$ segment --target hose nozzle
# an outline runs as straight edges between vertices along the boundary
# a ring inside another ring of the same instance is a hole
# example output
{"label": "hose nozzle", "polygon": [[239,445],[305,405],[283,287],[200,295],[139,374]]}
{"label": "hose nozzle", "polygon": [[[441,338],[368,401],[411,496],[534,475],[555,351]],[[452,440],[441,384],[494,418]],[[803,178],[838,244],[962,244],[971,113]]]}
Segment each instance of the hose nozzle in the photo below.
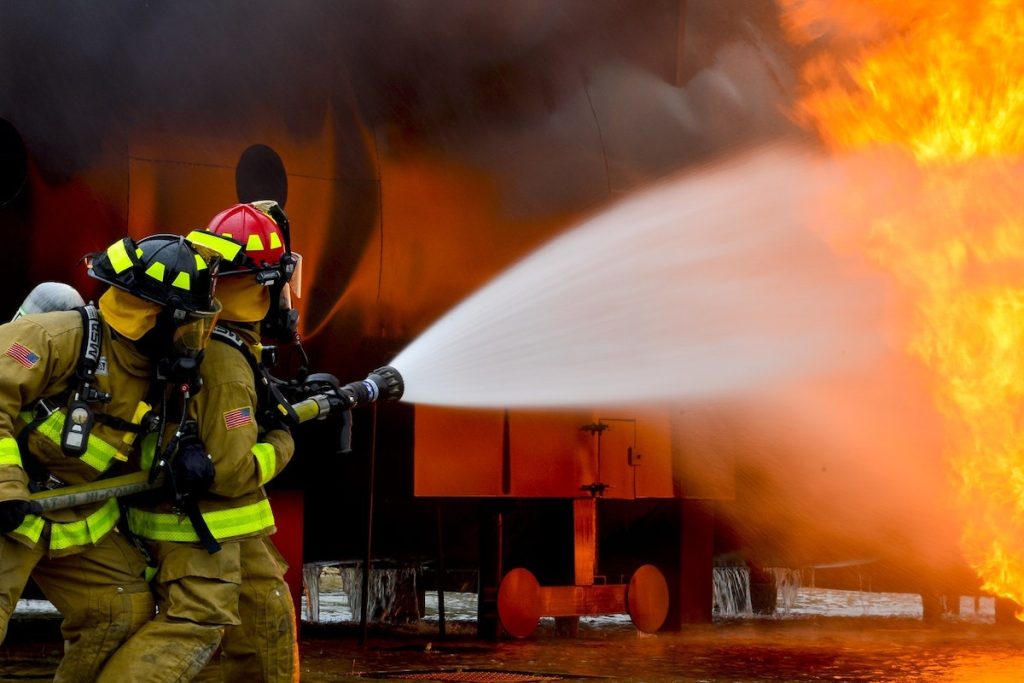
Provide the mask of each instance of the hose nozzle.
{"label": "hose nozzle", "polygon": [[348,409],[378,401],[398,401],[404,393],[404,381],[398,371],[390,366],[383,366],[371,372],[365,380],[350,383],[340,387],[337,392],[348,402]]}

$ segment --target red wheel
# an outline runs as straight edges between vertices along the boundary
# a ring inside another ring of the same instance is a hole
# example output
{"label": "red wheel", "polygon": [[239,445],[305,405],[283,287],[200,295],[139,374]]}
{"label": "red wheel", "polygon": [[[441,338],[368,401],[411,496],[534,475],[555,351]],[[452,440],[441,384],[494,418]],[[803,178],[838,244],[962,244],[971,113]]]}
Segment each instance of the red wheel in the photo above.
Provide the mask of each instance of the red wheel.
{"label": "red wheel", "polygon": [[640,567],[632,576],[626,590],[627,610],[635,626],[642,632],[653,633],[662,626],[668,614],[669,598],[667,582],[661,572],[653,565],[648,564]]}
{"label": "red wheel", "polygon": [[540,586],[533,574],[524,568],[516,568],[507,573],[500,584],[498,594],[498,615],[502,626],[512,637],[523,638],[529,636],[537,627],[541,614]]}

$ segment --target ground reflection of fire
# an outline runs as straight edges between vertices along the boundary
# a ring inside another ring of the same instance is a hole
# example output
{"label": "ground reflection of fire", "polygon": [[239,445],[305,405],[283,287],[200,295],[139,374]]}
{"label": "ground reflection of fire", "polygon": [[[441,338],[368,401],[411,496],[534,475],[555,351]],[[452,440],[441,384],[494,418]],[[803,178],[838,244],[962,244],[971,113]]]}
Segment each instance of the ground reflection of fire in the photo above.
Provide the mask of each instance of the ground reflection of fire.
{"label": "ground reflection of fire", "polygon": [[906,348],[932,371],[936,400],[949,425],[949,456],[964,520],[963,549],[989,591],[1024,605],[1024,358],[1024,215],[1017,182],[1024,145],[1024,55],[1019,48],[1024,29],[1024,3],[999,0],[939,4],[928,0],[781,0],[790,35],[813,48],[827,43],[828,54],[811,59],[803,72],[805,89],[796,115],[817,131],[834,152],[869,154],[869,170],[850,175],[866,181],[852,185],[844,201],[847,217],[859,223],[852,240],[875,262],[889,270],[911,300]]}

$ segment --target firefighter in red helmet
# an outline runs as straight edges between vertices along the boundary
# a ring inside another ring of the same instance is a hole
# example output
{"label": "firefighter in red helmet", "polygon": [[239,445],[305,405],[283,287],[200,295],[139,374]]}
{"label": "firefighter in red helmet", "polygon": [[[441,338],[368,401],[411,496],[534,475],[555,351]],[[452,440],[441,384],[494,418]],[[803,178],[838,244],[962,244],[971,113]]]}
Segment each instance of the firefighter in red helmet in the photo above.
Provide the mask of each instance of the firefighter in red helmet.
{"label": "firefighter in red helmet", "polygon": [[[293,439],[283,421],[264,418],[266,400],[259,395],[262,331],[294,336],[295,315],[287,303],[293,286],[297,289],[299,257],[289,250],[286,215],[274,201],[236,205],[215,216],[207,230],[192,231],[187,238],[197,246],[218,252],[223,257],[216,292],[222,306],[221,317],[201,366],[203,389],[192,401],[200,438],[214,459],[216,475],[208,494],[198,502],[211,538],[202,539],[202,530],[164,506],[130,508],[130,529],[145,541],[159,568],[154,582],[161,615],[144,627],[115,655],[103,673],[102,681],[140,680],[163,681],[191,680],[209,661],[219,644],[221,648],[221,672],[225,681],[286,681],[299,680],[294,606],[284,576],[287,567],[269,537],[277,529],[263,486],[285,468],[294,451]],[[209,553],[211,539],[220,549]]]}
{"label": "firefighter in red helmet", "polygon": [[54,681],[92,681],[116,648],[153,616],[153,599],[144,576],[145,558],[116,527],[121,513],[114,499],[44,513],[31,507],[29,492],[90,482],[116,470],[133,452],[149,415],[157,366],[195,365],[216,319],[216,303],[212,297],[212,266],[184,238],[160,234],[136,242],[128,237],[87,258],[89,275],[109,285],[96,307],[25,314],[0,328],[0,533],[0,639],[5,632],[11,612],[30,575],[62,614],[65,654]]}

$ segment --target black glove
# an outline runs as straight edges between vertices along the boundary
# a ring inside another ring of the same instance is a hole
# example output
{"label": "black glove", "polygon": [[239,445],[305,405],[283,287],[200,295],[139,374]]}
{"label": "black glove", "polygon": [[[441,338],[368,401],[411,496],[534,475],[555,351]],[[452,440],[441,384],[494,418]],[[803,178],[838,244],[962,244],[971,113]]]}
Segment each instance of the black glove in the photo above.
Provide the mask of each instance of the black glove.
{"label": "black glove", "polygon": [[258,419],[258,423],[261,433],[267,433],[271,431],[279,430],[291,433],[291,420],[277,409],[272,408],[266,410],[261,413]]}
{"label": "black glove", "polygon": [[186,433],[182,437],[177,450],[170,463],[170,471],[173,489],[175,494],[180,497],[187,496],[200,496],[208,491],[214,482],[215,470],[212,458],[207,452],[201,440],[196,434]]}
{"label": "black glove", "polygon": [[9,500],[5,501],[0,501],[0,533],[7,533],[15,529],[21,525],[30,510],[30,505],[29,501],[21,500]]}

